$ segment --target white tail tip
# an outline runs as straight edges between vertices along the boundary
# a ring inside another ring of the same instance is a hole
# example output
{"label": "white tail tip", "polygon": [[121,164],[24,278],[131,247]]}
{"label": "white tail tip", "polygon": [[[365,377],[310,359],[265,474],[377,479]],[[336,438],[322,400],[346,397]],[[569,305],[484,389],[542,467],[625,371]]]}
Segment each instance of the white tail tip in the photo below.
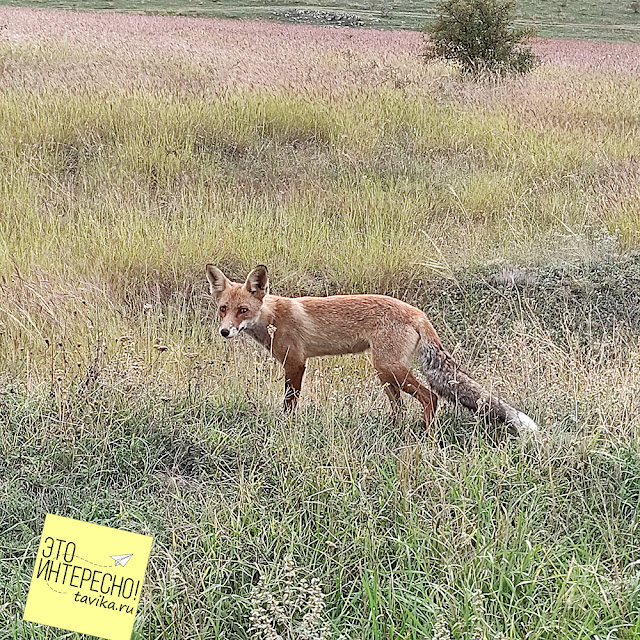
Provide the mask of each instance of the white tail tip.
{"label": "white tail tip", "polygon": [[539,426],[528,416],[522,412],[518,411],[517,414],[517,418],[519,422],[518,428],[525,432],[534,433],[539,431]]}

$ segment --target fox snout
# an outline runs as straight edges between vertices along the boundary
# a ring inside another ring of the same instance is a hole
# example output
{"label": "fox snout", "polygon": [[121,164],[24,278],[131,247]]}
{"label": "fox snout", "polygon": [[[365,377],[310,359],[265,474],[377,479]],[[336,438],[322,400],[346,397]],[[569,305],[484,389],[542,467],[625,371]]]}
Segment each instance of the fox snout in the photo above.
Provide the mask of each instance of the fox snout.
{"label": "fox snout", "polygon": [[240,329],[232,326],[228,328],[226,327],[220,327],[219,332],[222,337],[227,338],[232,338],[238,335]]}

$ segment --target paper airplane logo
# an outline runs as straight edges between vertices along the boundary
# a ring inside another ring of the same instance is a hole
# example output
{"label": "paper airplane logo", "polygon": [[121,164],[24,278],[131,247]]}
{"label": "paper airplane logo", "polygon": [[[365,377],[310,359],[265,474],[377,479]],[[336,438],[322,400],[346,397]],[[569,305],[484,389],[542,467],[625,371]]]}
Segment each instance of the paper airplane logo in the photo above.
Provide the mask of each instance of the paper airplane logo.
{"label": "paper airplane logo", "polygon": [[115,562],[115,566],[122,566],[124,567],[131,558],[133,554],[125,554],[123,555],[116,555],[110,556]]}

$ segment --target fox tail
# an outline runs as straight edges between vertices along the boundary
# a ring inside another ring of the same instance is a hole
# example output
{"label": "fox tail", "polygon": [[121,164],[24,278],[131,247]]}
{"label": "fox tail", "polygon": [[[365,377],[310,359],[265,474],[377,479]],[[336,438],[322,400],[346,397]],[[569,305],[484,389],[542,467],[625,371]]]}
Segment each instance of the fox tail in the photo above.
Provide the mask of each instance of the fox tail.
{"label": "fox tail", "polygon": [[429,385],[436,394],[455,404],[460,404],[474,412],[493,421],[503,422],[512,427],[520,434],[539,432],[539,427],[529,416],[508,404],[498,396],[488,391],[461,369],[450,354],[443,349],[440,345],[430,341],[423,340],[418,347],[421,369]]}

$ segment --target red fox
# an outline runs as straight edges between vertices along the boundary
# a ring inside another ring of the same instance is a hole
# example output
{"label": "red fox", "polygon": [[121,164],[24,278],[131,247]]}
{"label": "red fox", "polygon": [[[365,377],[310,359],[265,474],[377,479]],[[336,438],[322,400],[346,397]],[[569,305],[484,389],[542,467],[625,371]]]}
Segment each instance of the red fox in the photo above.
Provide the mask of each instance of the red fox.
{"label": "red fox", "polygon": [[[214,265],[208,264],[205,269],[211,293],[217,305],[220,318],[219,334],[228,340],[244,332],[264,347],[285,367],[284,409],[289,412],[294,410],[298,401],[307,359],[311,357],[357,353],[370,349],[374,366],[392,407],[392,417],[395,423],[401,415],[402,406],[401,391],[411,395],[422,404],[425,424],[429,426],[434,416],[439,397],[457,403],[492,420],[504,422],[519,431],[537,431],[538,427],[532,419],[484,388],[460,368],[449,353],[445,351],[430,321],[421,310],[396,298],[368,294],[294,298],[270,295],[267,268],[261,264],[252,270],[244,283],[232,282]],[[419,356],[421,368],[429,387],[420,383],[411,371],[411,360],[416,351]]]}

